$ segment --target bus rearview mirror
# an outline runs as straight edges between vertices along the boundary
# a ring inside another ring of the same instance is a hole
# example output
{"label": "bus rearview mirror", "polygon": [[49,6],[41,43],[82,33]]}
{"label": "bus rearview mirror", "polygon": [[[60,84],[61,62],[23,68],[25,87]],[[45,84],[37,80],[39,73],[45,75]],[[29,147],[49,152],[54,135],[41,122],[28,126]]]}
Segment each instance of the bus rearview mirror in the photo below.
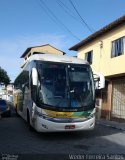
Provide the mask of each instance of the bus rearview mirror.
{"label": "bus rearview mirror", "polygon": [[32,84],[35,86],[37,86],[38,78],[38,74],[36,68],[32,68]]}
{"label": "bus rearview mirror", "polygon": [[103,74],[99,73],[94,73],[95,89],[101,89],[105,88],[105,78]]}

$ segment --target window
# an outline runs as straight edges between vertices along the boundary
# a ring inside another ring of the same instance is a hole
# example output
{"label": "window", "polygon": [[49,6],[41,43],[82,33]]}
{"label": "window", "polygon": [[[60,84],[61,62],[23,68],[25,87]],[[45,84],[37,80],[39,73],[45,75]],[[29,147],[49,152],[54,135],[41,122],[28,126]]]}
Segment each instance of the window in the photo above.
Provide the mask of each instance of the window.
{"label": "window", "polygon": [[31,52],[28,56],[28,59],[31,55]]}
{"label": "window", "polygon": [[88,51],[90,52],[85,53],[85,60],[87,60],[91,65],[92,63],[93,51]]}
{"label": "window", "polygon": [[29,70],[28,72],[29,66],[27,65],[26,67],[20,74],[16,79],[14,83],[15,88],[18,89],[22,90],[24,86],[30,87],[29,86]]}
{"label": "window", "polygon": [[121,37],[123,38],[120,38],[112,42],[112,47],[111,54],[111,58],[119,56],[124,54],[124,49],[125,37]]}

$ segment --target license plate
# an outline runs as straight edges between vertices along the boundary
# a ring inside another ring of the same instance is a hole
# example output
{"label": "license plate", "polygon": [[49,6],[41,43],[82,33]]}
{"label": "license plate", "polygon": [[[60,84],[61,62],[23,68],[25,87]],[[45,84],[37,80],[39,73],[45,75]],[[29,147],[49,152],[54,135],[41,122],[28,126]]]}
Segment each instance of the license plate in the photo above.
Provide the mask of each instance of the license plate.
{"label": "license plate", "polygon": [[75,129],[75,125],[67,125],[66,124],[65,129]]}

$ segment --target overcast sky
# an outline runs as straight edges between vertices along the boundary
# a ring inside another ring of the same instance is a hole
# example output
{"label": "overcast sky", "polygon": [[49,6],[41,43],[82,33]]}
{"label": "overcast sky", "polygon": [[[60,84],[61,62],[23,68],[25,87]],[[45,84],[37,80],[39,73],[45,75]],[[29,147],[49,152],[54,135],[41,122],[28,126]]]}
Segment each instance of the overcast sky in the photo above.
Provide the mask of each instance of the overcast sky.
{"label": "overcast sky", "polygon": [[[59,49],[64,51],[69,55],[75,55],[76,52],[72,52],[67,49],[72,46],[99,29],[125,14],[125,0],[0,0],[0,66],[6,70],[12,81],[13,81],[18,74],[20,70],[20,66],[23,60],[20,57],[25,50],[29,47],[34,46],[48,44],[48,43]],[[74,9],[71,3],[72,2],[82,18],[85,23],[83,23]]]}

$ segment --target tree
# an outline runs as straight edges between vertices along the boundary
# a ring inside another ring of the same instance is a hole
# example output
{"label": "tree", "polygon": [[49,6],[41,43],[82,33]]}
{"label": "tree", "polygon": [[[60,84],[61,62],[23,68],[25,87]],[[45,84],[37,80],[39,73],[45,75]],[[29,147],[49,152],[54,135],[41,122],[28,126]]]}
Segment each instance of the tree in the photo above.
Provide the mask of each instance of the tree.
{"label": "tree", "polygon": [[0,83],[4,83],[6,85],[10,83],[10,79],[9,76],[8,76],[6,71],[0,67]]}

